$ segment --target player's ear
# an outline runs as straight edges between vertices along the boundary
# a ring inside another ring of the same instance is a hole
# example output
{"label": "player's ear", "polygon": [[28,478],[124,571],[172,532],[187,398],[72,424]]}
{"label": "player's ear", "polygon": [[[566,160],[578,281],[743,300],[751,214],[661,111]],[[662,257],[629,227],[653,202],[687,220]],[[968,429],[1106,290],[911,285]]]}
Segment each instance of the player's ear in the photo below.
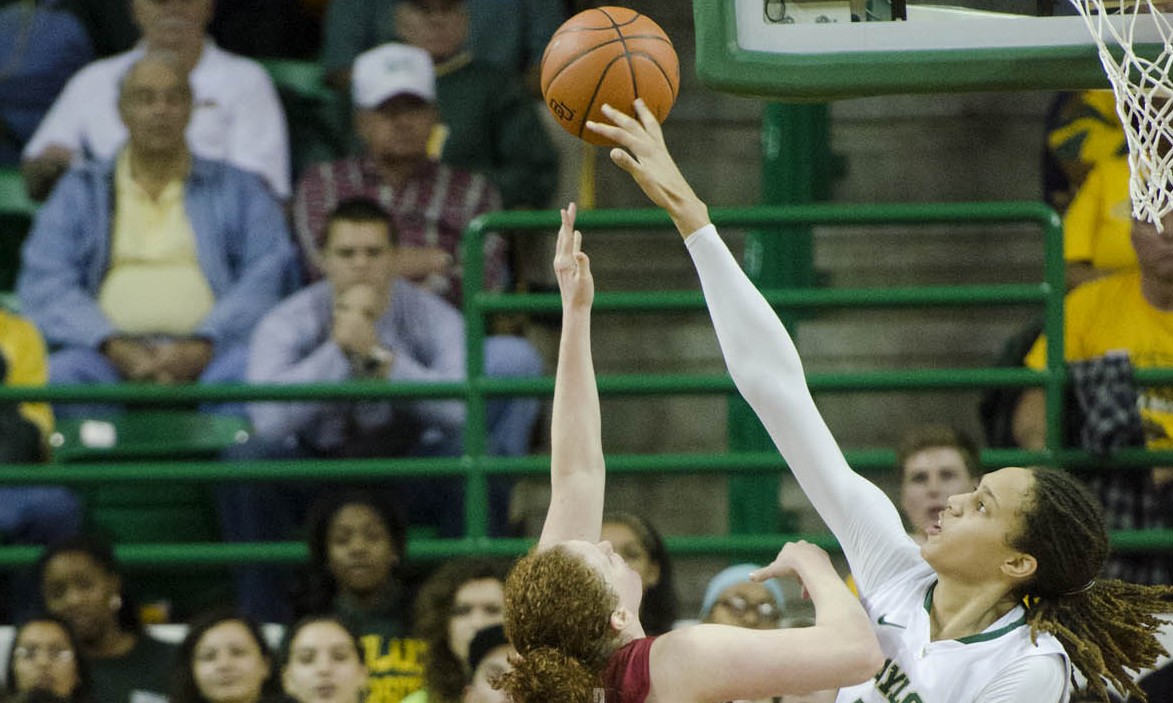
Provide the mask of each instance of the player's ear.
{"label": "player's ear", "polygon": [[1014,554],[1003,561],[1000,568],[1004,574],[1017,581],[1022,581],[1031,577],[1036,573],[1038,565],[1035,557],[1024,552],[1015,552]]}
{"label": "player's ear", "polygon": [[636,620],[635,616],[631,611],[624,607],[620,606],[613,611],[610,617],[610,626],[617,632],[621,632],[631,625]]}

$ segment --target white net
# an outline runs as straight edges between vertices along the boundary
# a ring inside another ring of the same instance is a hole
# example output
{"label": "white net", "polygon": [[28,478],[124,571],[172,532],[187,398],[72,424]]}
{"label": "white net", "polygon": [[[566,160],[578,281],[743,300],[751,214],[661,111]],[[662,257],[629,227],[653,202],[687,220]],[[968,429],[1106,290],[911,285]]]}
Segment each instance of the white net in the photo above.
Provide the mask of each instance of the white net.
{"label": "white net", "polygon": [[[1168,0],[1070,0],[1082,16],[1099,48],[1099,56],[1115,93],[1117,109],[1127,137],[1130,168],[1130,193],[1134,218],[1153,223],[1161,232],[1163,216],[1173,210],[1173,81],[1169,74],[1173,61],[1173,24],[1164,12],[1169,9]],[[1136,43],[1143,34],[1144,44]]]}

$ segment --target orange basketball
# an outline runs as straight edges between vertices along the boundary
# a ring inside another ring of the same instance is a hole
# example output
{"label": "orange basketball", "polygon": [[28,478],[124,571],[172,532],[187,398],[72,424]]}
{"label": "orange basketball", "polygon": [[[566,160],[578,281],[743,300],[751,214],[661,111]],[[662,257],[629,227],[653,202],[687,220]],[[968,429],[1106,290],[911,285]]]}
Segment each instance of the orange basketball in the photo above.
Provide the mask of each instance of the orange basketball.
{"label": "orange basketball", "polygon": [[584,128],[587,121],[609,122],[600,111],[604,103],[634,116],[633,101],[640,97],[660,122],[666,118],[675,101],[679,86],[679,62],[671,40],[653,20],[631,9],[618,7],[600,7],[586,10],[570,18],[556,32],[547,46],[541,62],[541,89],[547,106],[563,128],[573,135],[595,145],[614,146],[611,142]]}

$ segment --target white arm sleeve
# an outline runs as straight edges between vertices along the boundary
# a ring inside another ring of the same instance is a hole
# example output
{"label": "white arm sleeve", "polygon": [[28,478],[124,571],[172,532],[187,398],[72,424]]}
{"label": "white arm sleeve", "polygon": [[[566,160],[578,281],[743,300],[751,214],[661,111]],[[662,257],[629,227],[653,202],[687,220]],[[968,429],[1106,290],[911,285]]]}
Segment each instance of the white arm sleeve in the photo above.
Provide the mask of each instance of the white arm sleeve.
{"label": "white arm sleeve", "polygon": [[1068,694],[1068,670],[1062,654],[1026,656],[1012,663],[998,674],[974,699],[974,703],[1066,703]]}
{"label": "white arm sleeve", "polygon": [[863,596],[892,576],[920,563],[918,548],[905,534],[898,512],[882,491],[850,469],[811,397],[797,350],[780,320],[734,259],[711,224],[687,237],[686,243],[699,274],[703,290],[728,370],[741,394],[757,414],[816,510],[839,540]]}

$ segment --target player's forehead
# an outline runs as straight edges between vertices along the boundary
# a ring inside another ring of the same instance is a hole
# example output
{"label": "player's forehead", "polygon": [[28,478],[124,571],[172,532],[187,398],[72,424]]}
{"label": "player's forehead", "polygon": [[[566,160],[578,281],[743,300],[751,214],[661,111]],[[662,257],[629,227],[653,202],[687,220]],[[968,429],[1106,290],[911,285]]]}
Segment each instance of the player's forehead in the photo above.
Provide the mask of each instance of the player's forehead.
{"label": "player's forehead", "polygon": [[563,549],[570,554],[582,560],[589,566],[601,572],[605,571],[603,568],[608,561],[597,544],[584,540],[572,540],[563,544]]}
{"label": "player's forehead", "polygon": [[1000,506],[1013,510],[1018,510],[1029,501],[1033,483],[1033,473],[1030,469],[1019,467],[1008,467],[989,473],[982,477],[977,489],[979,493],[992,496]]}

